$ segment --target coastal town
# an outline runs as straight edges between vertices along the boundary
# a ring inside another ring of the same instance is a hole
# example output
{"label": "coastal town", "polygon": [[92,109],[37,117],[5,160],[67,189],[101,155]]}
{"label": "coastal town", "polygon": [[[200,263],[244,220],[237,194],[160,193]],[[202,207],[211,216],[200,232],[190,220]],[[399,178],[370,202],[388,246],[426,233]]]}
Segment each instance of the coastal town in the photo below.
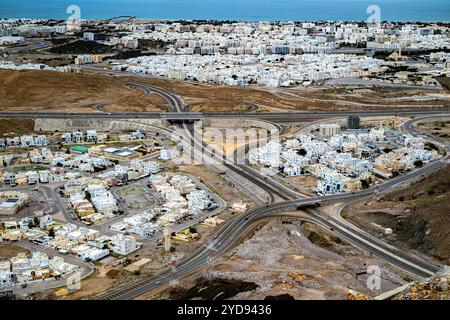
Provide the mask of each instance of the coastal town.
{"label": "coastal town", "polygon": [[[213,23],[121,22],[99,23],[95,21],[74,21],[70,23],[61,23],[57,21],[4,19],[0,21],[0,45],[20,44],[28,37],[38,34],[56,39],[63,44],[53,50],[66,52],[65,57],[67,63],[56,66],[32,63],[18,65],[10,61],[0,62],[0,68],[18,70],[52,70],[66,72],[80,72],[85,65],[99,64],[103,67],[119,71],[124,71],[177,80],[183,80],[220,85],[241,86],[253,85],[277,87],[308,86],[335,79],[357,79],[392,84],[404,84],[440,87],[435,77],[448,74],[450,63],[449,52],[449,27],[444,24],[432,24],[428,25],[387,23],[370,25],[353,23],[323,23],[305,22],[301,23],[287,22],[279,23],[257,22]],[[69,46],[78,47],[78,51],[84,51],[83,47],[98,48],[98,53],[77,55],[77,50],[71,52]],[[51,54],[45,53],[51,61]]]}

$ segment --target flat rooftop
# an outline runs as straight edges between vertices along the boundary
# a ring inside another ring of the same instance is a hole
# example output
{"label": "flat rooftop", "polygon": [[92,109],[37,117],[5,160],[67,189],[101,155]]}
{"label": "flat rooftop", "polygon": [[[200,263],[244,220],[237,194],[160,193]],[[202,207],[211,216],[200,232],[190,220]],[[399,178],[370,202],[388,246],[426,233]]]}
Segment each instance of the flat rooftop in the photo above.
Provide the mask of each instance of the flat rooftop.
{"label": "flat rooftop", "polygon": [[15,206],[18,202],[20,200],[16,199],[8,199],[4,200],[4,201],[0,203],[0,208],[11,208]]}

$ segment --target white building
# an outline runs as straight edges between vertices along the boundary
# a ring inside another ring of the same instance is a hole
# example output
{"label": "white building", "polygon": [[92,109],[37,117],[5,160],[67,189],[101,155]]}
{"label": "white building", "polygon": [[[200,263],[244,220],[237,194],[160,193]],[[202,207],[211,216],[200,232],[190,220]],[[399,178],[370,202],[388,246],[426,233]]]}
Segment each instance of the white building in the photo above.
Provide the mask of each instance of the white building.
{"label": "white building", "polygon": [[301,175],[302,171],[302,167],[300,165],[296,164],[289,164],[291,165],[284,166],[283,169],[283,173],[288,176],[297,176]]}
{"label": "white building", "polygon": [[346,192],[344,184],[344,181],[337,176],[330,176],[325,179],[322,180],[318,180],[317,185],[316,191],[317,191],[319,195],[328,195]]}
{"label": "white building", "polygon": [[10,270],[0,270],[0,288],[3,287],[11,285],[13,282],[12,278],[13,274]]}
{"label": "white building", "polygon": [[38,135],[34,137],[34,146],[45,146],[49,144],[49,141],[45,135]]}
{"label": "white building", "polygon": [[84,260],[96,261],[101,259],[105,257],[110,253],[108,249],[100,249],[91,247],[91,248],[87,250],[82,252],[80,255],[80,257]]}
{"label": "white building", "polygon": [[177,149],[173,148],[168,149],[164,148],[160,150],[160,154],[159,158],[163,160],[170,160],[174,158],[176,154],[176,150]]}
{"label": "white building", "polygon": [[340,131],[340,125],[338,124],[320,124],[319,127],[319,131],[321,136],[332,136],[338,134]]}
{"label": "white building", "polygon": [[74,143],[82,143],[84,141],[83,134],[81,131],[75,131],[77,132],[72,132],[71,135],[71,142]]}
{"label": "white building", "polygon": [[34,141],[33,136],[25,135],[20,137],[20,143],[22,148],[27,148],[33,146],[34,146]]}
{"label": "white building", "polygon": [[118,234],[110,238],[110,247],[112,251],[118,254],[123,255],[127,255],[139,249],[140,247],[140,243],[137,243],[135,238],[131,236],[127,236],[122,234]]}
{"label": "white building", "polygon": [[97,132],[96,130],[87,130],[86,133],[86,142],[96,142],[98,141],[98,137]]}
{"label": "white building", "polygon": [[44,215],[44,216],[39,217],[39,227],[42,229],[53,223],[53,220],[52,216],[48,215]]}
{"label": "white building", "polygon": [[64,260],[64,258],[57,256],[56,256],[49,260],[49,267],[53,272],[53,273],[57,275],[68,274],[73,272],[79,269],[79,267],[78,266],[67,263]]}
{"label": "white building", "polygon": [[376,129],[374,128],[370,130],[369,135],[373,140],[380,142],[384,141],[384,139],[385,131],[383,127],[378,128],[380,129]]}
{"label": "white building", "polygon": [[61,136],[61,142],[64,143],[71,143],[72,141],[72,133],[68,132],[69,133],[63,133]]}
{"label": "white building", "polygon": [[420,150],[424,149],[424,145],[425,146],[423,138],[419,137],[416,137],[409,135],[407,136],[406,136],[404,141],[404,145],[406,148],[410,148]]}

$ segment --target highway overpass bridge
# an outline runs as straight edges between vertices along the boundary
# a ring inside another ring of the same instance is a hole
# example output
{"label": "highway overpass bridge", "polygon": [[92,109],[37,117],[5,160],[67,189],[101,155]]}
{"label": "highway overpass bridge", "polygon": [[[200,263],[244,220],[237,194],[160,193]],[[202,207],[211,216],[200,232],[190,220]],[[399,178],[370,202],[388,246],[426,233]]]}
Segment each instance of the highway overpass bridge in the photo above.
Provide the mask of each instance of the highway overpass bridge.
{"label": "highway overpass bridge", "polygon": [[234,119],[254,119],[265,120],[273,122],[297,122],[339,117],[345,117],[349,115],[357,115],[361,117],[382,116],[422,116],[442,114],[450,114],[450,108],[443,108],[423,109],[407,109],[368,111],[336,111],[332,112],[322,111],[294,112],[253,113],[251,112],[205,112],[201,113],[197,112],[114,112],[92,113],[77,113],[55,112],[0,112],[0,118],[16,118],[25,119],[29,118],[34,119],[38,118],[59,119],[95,119],[154,119],[167,120],[173,122],[191,122],[209,118]]}

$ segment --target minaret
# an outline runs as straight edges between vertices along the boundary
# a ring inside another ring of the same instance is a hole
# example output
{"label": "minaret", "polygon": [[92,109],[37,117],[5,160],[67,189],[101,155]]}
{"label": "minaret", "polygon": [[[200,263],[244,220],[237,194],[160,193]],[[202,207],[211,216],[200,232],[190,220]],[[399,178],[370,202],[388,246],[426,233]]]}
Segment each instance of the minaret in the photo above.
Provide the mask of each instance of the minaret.
{"label": "minaret", "polygon": [[165,251],[168,252],[170,251],[171,247],[171,236],[172,232],[171,228],[167,226],[167,227],[164,228],[164,232],[165,246]]}

